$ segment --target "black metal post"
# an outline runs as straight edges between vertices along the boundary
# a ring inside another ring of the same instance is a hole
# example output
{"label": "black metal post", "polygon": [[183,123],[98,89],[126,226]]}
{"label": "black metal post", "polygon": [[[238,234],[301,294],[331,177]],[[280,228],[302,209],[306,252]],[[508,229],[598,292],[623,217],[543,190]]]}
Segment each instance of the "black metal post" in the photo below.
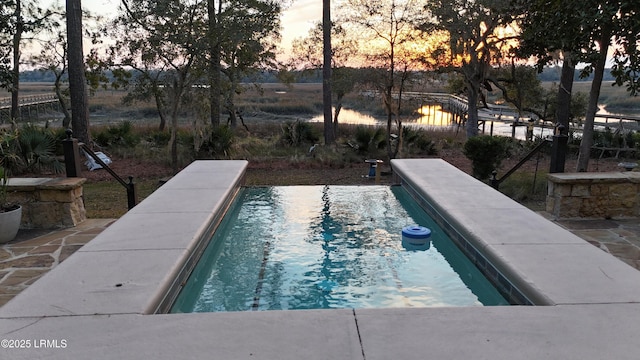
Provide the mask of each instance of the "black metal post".
{"label": "black metal post", "polygon": [[129,181],[127,184],[127,192],[128,210],[130,210],[137,205],[137,198],[136,189],[135,185],[133,181],[133,176],[128,176]]}
{"label": "black metal post", "polygon": [[497,172],[495,169],[492,173],[491,179],[490,180],[490,184],[494,189],[498,190],[499,188],[500,181],[497,178]]}
{"label": "black metal post", "polygon": [[81,144],[82,149],[85,153],[96,161],[100,166],[117,180],[127,191],[127,195],[128,209],[130,210],[135,206],[137,202],[137,198],[135,186],[133,182],[133,176],[129,176],[129,181],[128,183],[116,174],[104,161],[85,144]]}
{"label": "black metal post", "polygon": [[67,138],[64,140],[62,140],[64,157],[65,161],[65,168],[67,177],[79,177],[81,170],[81,164],[80,160],[78,140],[72,137],[73,133],[69,128],[66,131]]}
{"label": "black metal post", "polygon": [[564,172],[566,156],[568,139],[568,135],[566,133],[566,128],[561,124],[556,127],[556,131],[553,137],[551,158],[550,161],[550,168],[549,173],[562,173]]}

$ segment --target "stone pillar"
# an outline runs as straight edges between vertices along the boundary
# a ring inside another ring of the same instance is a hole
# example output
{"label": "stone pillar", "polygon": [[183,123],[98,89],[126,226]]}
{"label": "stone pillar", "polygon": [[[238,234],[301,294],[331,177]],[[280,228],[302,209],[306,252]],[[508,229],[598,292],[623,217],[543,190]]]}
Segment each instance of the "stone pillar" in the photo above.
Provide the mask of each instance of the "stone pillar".
{"label": "stone pillar", "polygon": [[610,173],[580,173],[548,174],[548,190],[546,206],[546,210],[557,219],[578,218],[600,218],[604,219],[615,218],[635,218],[640,217],[640,172],[614,172]]}
{"label": "stone pillar", "polygon": [[21,229],[52,229],[73,227],[86,220],[86,213],[83,201],[83,190],[82,185],[87,179],[77,178],[12,178],[9,182],[9,200],[22,204],[23,210]]}

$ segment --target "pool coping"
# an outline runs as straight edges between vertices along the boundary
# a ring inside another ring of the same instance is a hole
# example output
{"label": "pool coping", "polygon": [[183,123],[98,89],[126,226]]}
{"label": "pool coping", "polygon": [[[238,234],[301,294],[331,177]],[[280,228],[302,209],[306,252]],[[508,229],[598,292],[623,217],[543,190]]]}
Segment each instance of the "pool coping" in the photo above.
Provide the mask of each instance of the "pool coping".
{"label": "pool coping", "polygon": [[[427,211],[471,256],[479,258],[479,268],[490,262],[501,276],[496,277],[507,287],[516,289],[534,304],[540,305],[619,303],[634,303],[640,300],[639,272],[612,256],[596,248],[560,226],[533,212],[489,186],[471,177],[442,160],[405,159],[392,161],[394,172],[402,185],[408,188]],[[474,195],[465,197],[461,192],[463,188]],[[597,263],[598,267],[586,266]]]}
{"label": "pool coping", "polygon": [[40,357],[55,358],[198,358],[215,354],[215,358],[322,359],[418,359],[428,355],[450,358],[473,357],[500,358],[637,358],[640,346],[620,334],[634,334],[640,327],[640,272],[609,255],[439,159],[405,159],[392,161],[395,174],[425,200],[480,253],[535,303],[550,306],[327,310],[151,315],[164,304],[167,290],[180,283],[176,280],[202,242],[214,229],[216,220],[242,183],[247,161],[196,161],[68,259],[28,288],[0,309],[0,338],[29,341],[29,349],[0,348],[0,352],[16,359]]}

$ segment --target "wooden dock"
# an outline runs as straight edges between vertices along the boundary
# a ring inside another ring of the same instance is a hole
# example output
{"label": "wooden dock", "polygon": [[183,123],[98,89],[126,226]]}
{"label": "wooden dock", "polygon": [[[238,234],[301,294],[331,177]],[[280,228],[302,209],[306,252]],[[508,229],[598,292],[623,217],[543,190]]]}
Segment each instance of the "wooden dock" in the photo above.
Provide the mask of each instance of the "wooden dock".
{"label": "wooden dock", "polygon": [[[40,111],[49,108],[54,111],[54,107],[59,105],[58,97],[52,93],[47,93],[45,94],[36,94],[19,97],[20,119],[28,118],[29,120],[39,118]],[[0,123],[11,121],[11,97],[0,98]]]}
{"label": "wooden dock", "polygon": [[[536,127],[553,128],[553,124],[547,121],[542,121],[538,120],[537,116],[528,112],[520,113],[513,107],[506,105],[501,105],[489,104],[488,107],[478,107],[478,113],[479,125],[483,131],[486,122],[500,122],[514,125],[514,127],[521,126],[525,126],[528,120],[532,119],[536,120]],[[411,92],[402,92],[403,99],[409,99],[418,100],[424,104],[439,104],[443,110],[451,113],[456,124],[463,126],[466,121],[468,109],[468,101],[466,97],[443,93]],[[595,128],[601,130],[608,128],[615,132],[640,131],[640,117],[617,115],[604,115],[596,114],[594,125]],[[375,96],[380,95],[375,91],[362,92],[367,96]],[[571,130],[581,132],[583,127],[577,125],[572,125]],[[397,98],[398,94],[393,95]]]}

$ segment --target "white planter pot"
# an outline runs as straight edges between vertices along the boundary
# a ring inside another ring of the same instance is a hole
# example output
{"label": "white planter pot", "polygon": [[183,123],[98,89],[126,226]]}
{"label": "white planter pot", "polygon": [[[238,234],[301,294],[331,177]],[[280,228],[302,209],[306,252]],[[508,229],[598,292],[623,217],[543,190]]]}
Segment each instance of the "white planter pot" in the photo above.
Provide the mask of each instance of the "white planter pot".
{"label": "white planter pot", "polygon": [[17,234],[18,230],[20,226],[22,214],[22,208],[21,206],[16,209],[8,212],[0,212],[0,244],[9,242],[15,238]]}

